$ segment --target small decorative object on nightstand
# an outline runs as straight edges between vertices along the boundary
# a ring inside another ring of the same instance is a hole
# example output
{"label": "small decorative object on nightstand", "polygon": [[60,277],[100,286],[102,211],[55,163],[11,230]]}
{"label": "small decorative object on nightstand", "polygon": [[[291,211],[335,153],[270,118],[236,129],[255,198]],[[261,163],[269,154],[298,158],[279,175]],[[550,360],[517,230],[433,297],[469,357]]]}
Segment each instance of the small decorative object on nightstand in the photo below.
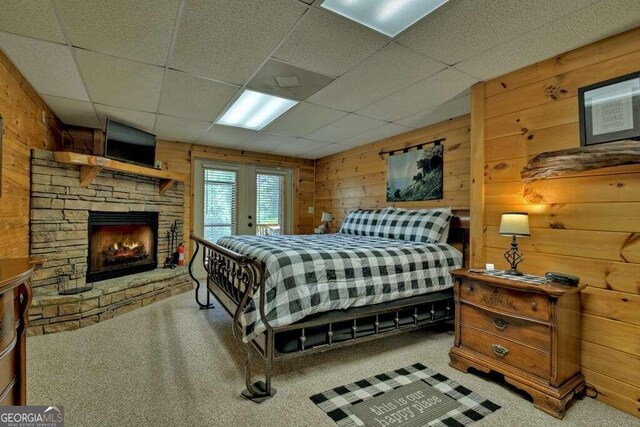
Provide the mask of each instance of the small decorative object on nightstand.
{"label": "small decorative object on nightstand", "polygon": [[318,228],[323,228],[324,232],[322,233],[328,233],[329,229],[329,223],[333,221],[333,216],[331,213],[323,212],[321,218],[322,225]]}
{"label": "small decorative object on nightstand", "polygon": [[548,283],[544,277],[527,275],[521,276],[508,276],[501,272],[481,274],[470,273],[464,269],[451,272],[455,279],[454,291],[455,299],[455,343],[449,354],[451,366],[464,372],[472,368],[486,373],[493,371],[503,374],[506,381],[531,395],[535,407],[557,418],[564,418],[566,404],[575,396],[582,396],[586,384],[580,369],[580,292],[585,286],[566,286],[554,283]]}
{"label": "small decorative object on nightstand", "polygon": [[505,253],[504,257],[509,262],[511,269],[506,273],[513,275],[523,275],[517,270],[517,266],[522,262],[524,258],[522,254],[518,249],[517,236],[530,236],[530,231],[528,217],[528,213],[516,212],[506,212],[502,214],[499,234],[505,236],[512,236],[511,249]]}

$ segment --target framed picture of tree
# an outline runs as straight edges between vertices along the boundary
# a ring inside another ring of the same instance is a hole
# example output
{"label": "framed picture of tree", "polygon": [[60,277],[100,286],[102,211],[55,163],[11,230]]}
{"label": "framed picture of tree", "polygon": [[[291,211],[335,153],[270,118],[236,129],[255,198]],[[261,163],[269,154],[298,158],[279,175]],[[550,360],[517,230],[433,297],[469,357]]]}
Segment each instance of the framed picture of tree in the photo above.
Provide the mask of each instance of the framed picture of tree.
{"label": "framed picture of tree", "polygon": [[387,166],[387,202],[415,201],[443,199],[443,146],[437,143],[431,147],[408,151],[402,153],[389,156]]}

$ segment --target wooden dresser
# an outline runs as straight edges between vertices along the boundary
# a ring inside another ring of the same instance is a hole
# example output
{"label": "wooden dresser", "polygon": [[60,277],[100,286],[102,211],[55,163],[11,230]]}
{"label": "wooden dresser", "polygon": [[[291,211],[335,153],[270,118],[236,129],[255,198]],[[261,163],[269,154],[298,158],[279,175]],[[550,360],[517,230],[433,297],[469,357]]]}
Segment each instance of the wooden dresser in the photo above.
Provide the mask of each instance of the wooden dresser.
{"label": "wooden dresser", "polygon": [[0,406],[15,405],[26,405],[26,330],[28,319],[28,308],[31,301],[31,287],[27,281],[34,268],[27,257],[23,259],[0,260],[0,397]]}
{"label": "wooden dresser", "polygon": [[531,395],[535,407],[558,418],[563,418],[567,404],[575,395],[582,396],[585,387],[584,378],[580,370],[580,292],[585,286],[572,287],[555,284],[533,284],[485,275],[469,273],[464,269],[451,272],[455,279],[454,289],[456,310],[455,343],[450,352],[451,366],[465,372],[471,367],[486,373],[493,371],[503,374],[507,382]]}

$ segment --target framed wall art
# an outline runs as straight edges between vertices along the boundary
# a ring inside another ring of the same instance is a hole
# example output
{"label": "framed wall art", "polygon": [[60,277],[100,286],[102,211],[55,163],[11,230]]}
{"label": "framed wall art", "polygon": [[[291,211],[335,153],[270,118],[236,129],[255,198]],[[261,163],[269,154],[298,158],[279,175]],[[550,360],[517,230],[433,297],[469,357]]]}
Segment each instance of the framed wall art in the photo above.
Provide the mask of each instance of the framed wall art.
{"label": "framed wall art", "polygon": [[417,201],[443,199],[443,146],[438,142],[431,146],[423,149],[421,145],[417,150],[405,151],[400,154],[390,155],[387,164],[388,169],[387,176],[387,202]]}
{"label": "framed wall art", "polygon": [[640,72],[637,72],[580,88],[578,92],[579,106],[579,118],[581,145],[585,146],[622,140],[629,139],[640,139]]}

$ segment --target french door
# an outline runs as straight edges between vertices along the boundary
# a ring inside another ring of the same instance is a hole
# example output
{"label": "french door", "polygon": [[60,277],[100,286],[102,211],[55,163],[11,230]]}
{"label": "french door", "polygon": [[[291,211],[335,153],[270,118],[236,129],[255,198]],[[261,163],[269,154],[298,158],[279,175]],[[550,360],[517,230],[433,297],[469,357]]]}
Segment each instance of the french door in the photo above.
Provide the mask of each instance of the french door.
{"label": "french door", "polygon": [[276,235],[292,233],[292,170],[284,168],[275,168],[251,165],[197,160],[195,164],[194,177],[194,228],[195,234],[215,243],[219,238],[234,235]]}

